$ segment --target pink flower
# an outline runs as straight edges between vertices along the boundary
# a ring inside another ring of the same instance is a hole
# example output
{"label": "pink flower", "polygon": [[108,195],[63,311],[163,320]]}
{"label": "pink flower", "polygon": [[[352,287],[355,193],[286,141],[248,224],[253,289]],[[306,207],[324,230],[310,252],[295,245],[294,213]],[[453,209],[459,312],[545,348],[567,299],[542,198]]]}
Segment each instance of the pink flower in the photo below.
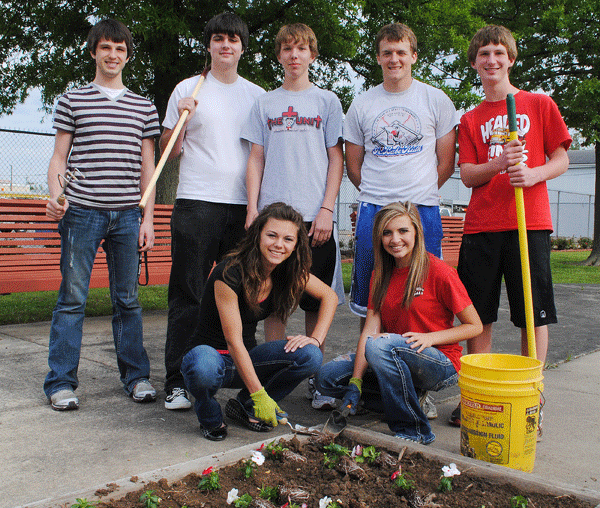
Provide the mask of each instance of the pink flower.
{"label": "pink flower", "polygon": [[356,445],[353,449],[351,455],[351,457],[361,456],[362,454],[363,447],[360,445]]}

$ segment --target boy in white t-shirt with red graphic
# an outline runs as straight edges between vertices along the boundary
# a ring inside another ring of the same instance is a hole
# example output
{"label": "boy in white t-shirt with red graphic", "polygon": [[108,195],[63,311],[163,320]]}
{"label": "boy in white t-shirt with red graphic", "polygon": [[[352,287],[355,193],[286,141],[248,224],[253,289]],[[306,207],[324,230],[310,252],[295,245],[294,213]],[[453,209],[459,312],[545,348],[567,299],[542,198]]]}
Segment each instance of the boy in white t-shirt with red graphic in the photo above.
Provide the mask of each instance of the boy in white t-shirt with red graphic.
{"label": "boy in white t-shirt with red graphic", "polygon": [[[459,131],[459,164],[463,183],[473,190],[465,219],[464,234],[459,257],[458,272],[481,318],[484,328],[482,333],[468,341],[468,353],[490,353],[493,323],[497,320],[501,282],[504,276],[509,302],[512,322],[521,329],[521,353],[527,356],[527,339],[514,187],[523,187],[531,272],[537,357],[544,363],[548,346],[548,324],[557,322],[550,266],[550,236],[552,224],[546,181],[557,177],[566,171],[569,163],[567,153],[572,139],[555,103],[548,96],[519,90],[510,83],[509,74],[517,55],[516,43],[510,31],[502,26],[490,25],[479,30],[471,41],[468,51],[469,61],[480,77],[486,98],[478,107],[462,116]],[[515,98],[519,139],[508,142],[508,127],[506,97],[510,92]],[[460,406],[452,415],[450,424],[460,425]]]}

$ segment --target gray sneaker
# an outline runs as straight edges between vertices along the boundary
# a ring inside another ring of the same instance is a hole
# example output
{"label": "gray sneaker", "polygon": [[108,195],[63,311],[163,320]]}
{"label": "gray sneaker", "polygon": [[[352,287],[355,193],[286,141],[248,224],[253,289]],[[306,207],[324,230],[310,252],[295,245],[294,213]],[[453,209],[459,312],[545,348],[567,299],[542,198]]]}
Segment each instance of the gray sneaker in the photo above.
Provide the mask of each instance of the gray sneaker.
{"label": "gray sneaker", "polygon": [[336,409],[341,405],[341,401],[335,398],[321,394],[318,390],[315,390],[311,404],[314,409],[323,409],[327,410]]}
{"label": "gray sneaker", "polygon": [[420,398],[420,404],[423,411],[427,418],[430,420],[436,419],[438,415],[437,410],[434,404],[433,399],[426,391]]}
{"label": "gray sneaker", "polygon": [[134,387],[131,396],[135,402],[153,402],[156,398],[156,391],[147,379],[140,379]]}
{"label": "gray sneaker", "polygon": [[58,411],[71,410],[77,410],[79,407],[79,402],[77,397],[71,389],[63,389],[58,391],[51,395],[50,401],[53,409]]}

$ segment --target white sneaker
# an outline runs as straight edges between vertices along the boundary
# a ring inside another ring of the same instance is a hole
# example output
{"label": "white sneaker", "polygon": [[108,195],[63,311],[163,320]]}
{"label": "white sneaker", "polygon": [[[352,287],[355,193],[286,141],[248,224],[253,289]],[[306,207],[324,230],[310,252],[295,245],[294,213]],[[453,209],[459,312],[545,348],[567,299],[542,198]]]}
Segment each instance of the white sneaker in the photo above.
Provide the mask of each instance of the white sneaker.
{"label": "white sneaker", "polygon": [[318,390],[315,390],[312,401],[312,407],[316,409],[335,409],[339,407],[341,403],[341,401],[332,397],[321,394]]}
{"label": "white sneaker", "polygon": [[426,417],[430,420],[437,419],[438,415],[436,407],[434,404],[433,399],[426,391],[424,395],[420,399],[421,407]]}
{"label": "white sneaker", "polygon": [[147,379],[140,379],[134,387],[131,396],[135,402],[153,402],[156,398],[156,391]]}
{"label": "white sneaker", "polygon": [[165,401],[165,408],[171,410],[185,410],[190,409],[192,405],[187,393],[185,389],[178,387],[174,387],[167,395]]}
{"label": "white sneaker", "polygon": [[64,389],[58,391],[51,395],[50,401],[53,409],[58,411],[71,410],[75,410],[79,408],[79,403],[78,399],[74,393],[72,389]]}

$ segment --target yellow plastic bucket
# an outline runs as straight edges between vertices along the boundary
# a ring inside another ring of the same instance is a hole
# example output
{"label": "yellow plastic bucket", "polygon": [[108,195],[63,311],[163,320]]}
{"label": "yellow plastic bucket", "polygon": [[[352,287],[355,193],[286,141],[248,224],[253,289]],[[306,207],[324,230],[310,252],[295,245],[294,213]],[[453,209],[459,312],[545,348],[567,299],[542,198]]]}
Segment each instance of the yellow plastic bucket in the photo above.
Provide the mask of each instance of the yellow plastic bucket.
{"label": "yellow plastic bucket", "polygon": [[461,392],[461,454],[470,457],[527,472],[532,472],[534,466],[540,405],[540,395],[543,390],[542,375],[543,364],[540,360],[522,356],[503,354],[472,354],[461,357],[461,369],[458,382]]}

